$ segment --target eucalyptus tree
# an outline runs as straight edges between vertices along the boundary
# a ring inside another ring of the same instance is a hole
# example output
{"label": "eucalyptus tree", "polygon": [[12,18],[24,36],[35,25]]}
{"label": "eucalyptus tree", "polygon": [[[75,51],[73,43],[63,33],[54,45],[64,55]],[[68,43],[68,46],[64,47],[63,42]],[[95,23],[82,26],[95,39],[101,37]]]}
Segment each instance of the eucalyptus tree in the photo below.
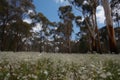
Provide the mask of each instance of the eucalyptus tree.
{"label": "eucalyptus tree", "polygon": [[49,38],[50,34],[51,36],[50,31],[50,24],[52,26],[53,25],[52,22],[49,21],[46,16],[43,15],[45,14],[39,13],[35,16],[36,23],[38,23],[42,26],[38,26],[42,28],[41,29],[39,32],[39,37],[41,41],[40,42],[40,47],[41,45],[40,49],[41,47],[40,52],[43,51],[47,51],[48,53],[47,49],[48,51],[47,46],[48,48]]}
{"label": "eucalyptus tree", "polygon": [[[95,32],[94,35],[95,33],[93,40],[93,48],[98,51],[98,52],[102,53],[101,50],[100,39],[98,30],[97,19],[96,14],[96,10],[99,4],[99,0],[87,0],[88,3],[91,8],[90,11],[91,9],[90,13],[91,11],[92,23],[93,31]],[[84,7],[84,6],[83,5],[83,7]],[[95,43],[94,44],[94,42],[95,42]],[[98,49],[96,49],[96,48],[97,48]]]}
{"label": "eucalyptus tree", "polygon": [[63,6],[59,8],[59,13],[58,11],[60,19],[62,20],[64,24],[63,31],[65,37],[66,43],[66,50],[69,50],[67,52],[71,53],[71,41],[70,43],[71,39],[71,35],[73,30],[72,26],[73,28],[72,20],[73,22],[74,16],[72,12],[72,7],[68,5],[69,6]]}
{"label": "eucalyptus tree", "polygon": [[[65,24],[62,22],[58,22],[57,25],[56,34],[55,35],[55,39],[57,43],[56,45],[59,49],[59,52],[66,53],[64,52],[68,52],[68,50],[66,50],[66,48],[68,45],[66,43],[65,28],[66,27]],[[67,41],[67,43],[68,43],[68,42]]]}
{"label": "eucalyptus tree", "polygon": [[102,4],[104,9],[106,20],[106,25],[108,33],[109,43],[110,51],[113,52],[118,53],[117,50],[117,46],[115,36],[115,31],[114,31],[112,18],[111,11],[110,4],[108,0],[101,0],[102,2]]}
{"label": "eucalyptus tree", "polygon": [[[10,35],[15,34],[20,30],[23,28],[15,29],[17,28],[17,24],[16,27],[15,26],[13,30],[13,27],[10,25],[15,24],[19,23],[18,24],[20,27],[20,25],[22,26],[20,23],[22,22],[24,25],[23,19],[29,16],[28,14],[29,10],[33,10],[34,12],[34,8],[35,8],[32,2],[34,1],[32,0],[3,0],[1,1],[0,2],[0,3],[2,7],[0,7],[1,8],[0,13],[3,13],[1,14],[0,15],[1,18],[0,19],[1,33],[2,33],[1,36],[1,49],[2,51],[6,50],[7,45],[6,47],[5,45],[7,41],[8,42],[10,41],[6,40],[5,36],[9,34]],[[9,32],[11,29],[12,33]],[[14,31],[15,30],[17,31]]]}
{"label": "eucalyptus tree", "polygon": [[9,41],[5,41],[10,45],[7,46],[9,46],[8,50],[16,51],[20,51],[24,48],[21,47],[24,47],[23,39],[30,38],[28,37],[32,36],[32,33],[29,31],[33,29],[32,28],[31,25],[25,22],[21,21],[14,23],[11,24],[8,31],[9,31],[9,32],[8,36],[7,34]]}
{"label": "eucalyptus tree", "polygon": [[1,46],[0,44],[0,49],[3,50],[4,45],[3,44],[5,31],[5,27],[7,15],[8,9],[8,4],[6,0],[1,0],[0,3],[0,42]]}
{"label": "eucalyptus tree", "polygon": [[82,15],[80,16],[83,16],[86,26],[90,34],[91,39],[92,41],[91,46],[92,44],[92,50],[95,51],[101,52],[100,40],[99,35],[97,22],[96,15],[96,9],[99,4],[99,0],[69,0],[69,1],[77,10],[81,12]]}
{"label": "eucalyptus tree", "polygon": [[52,48],[51,46],[53,52],[56,52],[54,53],[59,52],[64,52],[62,49],[64,45],[65,44],[61,44],[64,42],[64,37],[63,33],[62,33],[64,29],[63,30],[64,26],[63,28],[64,24],[60,22],[53,22],[52,24],[52,28],[50,32],[51,32],[52,36],[51,35],[52,42],[51,40],[52,44]]}
{"label": "eucalyptus tree", "polygon": [[[82,21],[82,17],[80,16],[76,16],[75,21],[78,27],[80,27],[80,32],[79,32],[75,35],[79,36],[79,40],[80,46],[79,45],[80,49],[80,52],[85,52],[92,51],[91,46],[91,42],[90,37],[91,37],[89,33],[88,28],[86,26],[88,25],[85,24],[85,20]],[[81,48],[85,47],[84,48],[84,49]],[[86,17],[86,19],[87,19],[87,18]]]}
{"label": "eucalyptus tree", "polygon": [[102,48],[102,52],[106,52],[105,53],[109,52],[109,44],[108,40],[107,29],[105,25],[104,27],[103,27],[99,29],[100,35],[101,44]]}

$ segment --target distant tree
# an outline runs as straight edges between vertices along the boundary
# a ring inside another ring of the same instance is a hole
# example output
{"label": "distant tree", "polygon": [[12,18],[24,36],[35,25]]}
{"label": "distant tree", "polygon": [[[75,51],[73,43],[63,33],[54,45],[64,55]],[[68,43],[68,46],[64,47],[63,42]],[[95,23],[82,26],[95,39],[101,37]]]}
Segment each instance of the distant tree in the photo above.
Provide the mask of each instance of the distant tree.
{"label": "distant tree", "polygon": [[[17,34],[22,28],[17,29],[18,27],[16,26],[21,26],[19,25],[24,26],[20,24],[22,24],[26,25],[27,23],[24,24],[23,19],[24,19],[29,16],[28,14],[29,10],[33,10],[34,12],[34,6],[32,2],[34,0],[2,0],[0,3],[2,7],[0,7],[0,14],[1,12],[0,17],[0,24],[1,30],[0,28],[1,36],[1,49],[2,51],[9,50],[7,49],[8,45],[6,47],[6,43],[8,42],[10,43],[8,40],[10,39],[7,39],[12,37],[12,35],[13,34]],[[19,24],[15,26],[14,27],[13,29],[12,25],[14,24]],[[10,35],[11,37],[5,37],[9,35]],[[20,35],[16,35],[17,37]],[[29,27],[28,29],[30,29]],[[16,44],[16,41],[15,42]]]}
{"label": "distant tree", "polygon": [[115,30],[116,34],[115,32],[116,37],[117,45],[119,53],[120,53],[120,27],[116,27]]}
{"label": "distant tree", "polygon": [[[11,50],[16,51],[21,51],[20,48],[21,47],[23,47],[22,44],[24,45],[22,42],[22,40],[31,36],[32,36],[32,33],[29,31],[33,29],[32,28],[31,25],[25,22],[21,21],[11,24],[11,26],[9,30],[11,30],[8,32],[11,32],[13,36],[12,39],[12,45],[8,45],[11,46],[11,49],[13,44],[13,49]],[[9,43],[7,44],[11,44],[10,43],[8,40]],[[10,38],[9,35],[8,37]],[[17,27],[16,28],[16,26],[17,26]]]}
{"label": "distant tree", "polygon": [[6,19],[9,5],[8,4],[6,0],[1,0],[0,3],[0,42],[1,46],[0,44],[0,49],[3,50],[3,45],[4,47],[3,43],[4,39],[5,28],[6,24]]}
{"label": "distant tree", "polygon": [[64,28],[64,24],[60,22],[53,22],[53,26],[51,31],[52,37],[50,37],[54,40],[52,41],[53,45],[52,47],[53,49],[52,48],[53,52],[56,52],[54,53],[59,52],[64,52],[63,47],[64,49],[64,43],[63,45],[64,39],[64,35],[63,34]]}
{"label": "distant tree", "polygon": [[[85,24],[85,20],[82,21],[82,17],[80,16],[76,16],[76,17],[75,21],[78,27],[80,27],[80,32],[79,32],[75,35],[79,36],[79,41],[80,47],[79,45],[80,49],[80,52],[83,52],[81,53],[91,51],[91,41],[90,37],[92,36],[90,36],[88,28],[86,26],[88,25]],[[83,47],[84,45],[84,49]],[[82,48],[83,48],[83,49],[82,50]]]}
{"label": "distant tree", "polygon": [[104,27],[103,27],[99,29],[100,35],[101,44],[102,48],[102,52],[106,52],[105,53],[109,52],[109,45],[108,38],[107,29],[105,25]]}
{"label": "distant tree", "polygon": [[72,12],[72,7],[70,6],[63,6],[59,8],[59,16],[62,21],[63,21],[64,25],[63,29],[64,31],[63,32],[65,37],[66,43],[66,50],[69,50],[67,52],[71,53],[71,43],[70,43],[72,31],[73,31],[73,27],[72,29],[73,25],[72,22],[74,18],[74,16]]}
{"label": "distant tree", "polygon": [[40,52],[45,51],[43,52],[48,52],[49,49],[47,49],[49,41],[49,36],[51,35],[50,32],[50,24],[52,26],[53,25],[51,21],[50,22],[46,16],[45,17],[43,13],[38,13],[35,17],[36,23],[34,24],[39,23],[41,26],[40,25],[41,29],[38,33],[40,34],[38,36],[40,39],[39,38],[40,42],[40,46],[39,44],[40,48]]}

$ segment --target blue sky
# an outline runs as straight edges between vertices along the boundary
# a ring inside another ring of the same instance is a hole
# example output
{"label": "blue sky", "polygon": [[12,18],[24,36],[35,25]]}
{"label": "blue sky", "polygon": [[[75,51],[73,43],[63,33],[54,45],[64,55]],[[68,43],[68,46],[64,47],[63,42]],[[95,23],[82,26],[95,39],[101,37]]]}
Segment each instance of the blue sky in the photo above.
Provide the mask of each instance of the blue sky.
{"label": "blue sky", "polygon": [[[60,21],[59,17],[58,16],[58,12],[57,12],[59,7],[64,5],[68,5],[70,3],[63,1],[65,0],[34,0],[34,4],[36,8],[37,13],[38,12],[42,12],[49,20],[53,22],[56,21],[56,22]],[[105,20],[103,8],[102,6],[98,6],[97,11],[97,20],[99,28],[103,26],[104,26],[104,20]],[[73,33],[72,38],[72,39],[76,39],[75,38],[74,34],[79,31],[79,29],[75,27],[77,26],[75,25],[74,25],[74,31],[75,33]],[[74,9],[74,11],[73,12],[77,15],[79,15],[79,12],[78,11]],[[40,26],[41,25],[37,26],[40,27]]]}
{"label": "blue sky", "polygon": [[61,4],[57,4],[54,0],[34,0],[34,3],[36,7],[36,11],[38,12],[42,12],[50,21],[59,21],[58,13],[57,12],[58,8],[60,5]]}

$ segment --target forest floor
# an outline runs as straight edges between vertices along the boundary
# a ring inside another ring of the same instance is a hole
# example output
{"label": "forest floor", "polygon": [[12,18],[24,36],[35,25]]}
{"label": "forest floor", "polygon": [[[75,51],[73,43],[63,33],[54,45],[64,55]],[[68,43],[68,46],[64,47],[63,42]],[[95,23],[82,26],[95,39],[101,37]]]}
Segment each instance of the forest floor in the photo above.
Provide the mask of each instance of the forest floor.
{"label": "forest floor", "polygon": [[111,54],[71,54],[53,53],[48,53],[30,52],[15,52],[17,53],[11,52],[0,52],[0,80],[39,80],[120,80],[120,53],[119,55]]}

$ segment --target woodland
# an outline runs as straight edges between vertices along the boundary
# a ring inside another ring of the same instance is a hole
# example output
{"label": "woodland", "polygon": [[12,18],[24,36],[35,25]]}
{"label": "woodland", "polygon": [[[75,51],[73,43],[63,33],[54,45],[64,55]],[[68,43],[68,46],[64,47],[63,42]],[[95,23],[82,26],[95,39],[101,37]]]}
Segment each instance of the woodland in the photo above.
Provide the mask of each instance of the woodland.
{"label": "woodland", "polygon": [[[39,52],[56,53],[85,53],[89,52],[93,53],[96,52],[101,54],[104,53],[113,53],[117,54],[120,53],[120,0],[68,0],[69,4],[71,5],[61,6],[58,9],[58,15],[61,21],[57,22],[53,22],[48,19],[44,14],[40,12],[36,12],[35,5],[33,4],[33,0],[0,0],[0,51],[12,51],[16,52],[25,51]],[[99,5],[103,6],[103,7],[105,14],[105,25],[107,25],[100,28],[97,22],[96,11],[96,10]],[[73,27],[73,21],[75,24],[79,28],[79,32],[75,35],[77,39],[73,40],[71,38],[73,31],[74,33]],[[40,31],[36,32],[32,29],[38,24],[36,23],[40,23],[42,25]],[[73,13],[73,8],[74,8],[80,12],[80,16],[76,16],[74,12]],[[32,23],[29,23],[22,21],[26,18],[30,18],[32,21]]]}

